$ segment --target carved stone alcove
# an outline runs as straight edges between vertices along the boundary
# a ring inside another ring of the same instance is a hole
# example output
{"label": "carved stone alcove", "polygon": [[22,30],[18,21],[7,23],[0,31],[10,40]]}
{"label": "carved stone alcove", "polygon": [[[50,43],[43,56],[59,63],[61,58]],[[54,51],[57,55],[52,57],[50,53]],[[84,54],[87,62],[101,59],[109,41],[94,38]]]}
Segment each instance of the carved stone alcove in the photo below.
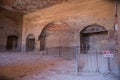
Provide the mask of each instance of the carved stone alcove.
{"label": "carved stone alcove", "polygon": [[90,25],[88,26],[81,31],[81,33],[91,33],[102,32],[107,31],[104,27],[97,25]]}
{"label": "carved stone alcove", "polygon": [[[80,51],[81,55],[80,53],[81,57],[81,62],[83,62],[84,63],[83,70],[84,71],[88,70],[92,72],[96,72],[96,68],[98,67],[98,71],[103,72],[107,69],[107,65],[104,65],[108,62],[104,59],[103,55],[103,51],[108,50],[109,48],[108,33],[108,32],[104,27],[97,25],[92,25],[85,27],[80,33],[80,45],[81,53]],[[95,65],[98,64],[100,65]]]}
{"label": "carved stone alcove", "polygon": [[26,51],[33,51],[35,48],[35,38],[33,34],[29,34],[26,39]]}
{"label": "carved stone alcove", "polygon": [[85,27],[80,33],[80,39],[81,53],[91,53],[95,52],[95,49],[98,49],[99,52],[107,48],[107,46],[102,46],[104,45],[108,45],[108,32],[104,27],[97,25],[92,25]]}

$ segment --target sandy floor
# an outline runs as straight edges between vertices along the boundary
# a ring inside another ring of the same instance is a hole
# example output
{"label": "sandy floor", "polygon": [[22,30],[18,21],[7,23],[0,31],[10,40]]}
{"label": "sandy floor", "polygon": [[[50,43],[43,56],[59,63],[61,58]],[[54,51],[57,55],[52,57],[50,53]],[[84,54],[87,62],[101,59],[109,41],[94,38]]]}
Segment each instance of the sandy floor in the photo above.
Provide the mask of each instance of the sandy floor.
{"label": "sandy floor", "polygon": [[67,60],[57,57],[43,55],[35,54],[31,54],[15,53],[3,53],[5,54],[0,54],[0,80],[119,80],[119,79],[114,77],[110,75],[109,75],[105,77],[102,74],[98,73],[87,73],[83,74],[83,73],[76,74],[75,60]]}

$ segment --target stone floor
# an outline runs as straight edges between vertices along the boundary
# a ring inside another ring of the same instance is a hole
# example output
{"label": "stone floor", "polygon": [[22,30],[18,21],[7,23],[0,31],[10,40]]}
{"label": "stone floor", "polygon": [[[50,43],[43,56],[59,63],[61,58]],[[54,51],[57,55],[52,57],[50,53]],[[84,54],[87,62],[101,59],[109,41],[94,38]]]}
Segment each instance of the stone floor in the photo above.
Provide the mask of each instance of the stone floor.
{"label": "stone floor", "polygon": [[119,78],[113,75],[107,74],[109,75],[104,76],[104,75],[100,73],[80,72],[77,75],[76,70],[76,64],[75,60],[67,60],[57,57],[43,55],[37,54],[26,54],[18,52],[17,53],[13,52],[15,53],[1,53],[0,56],[0,80],[120,80]]}

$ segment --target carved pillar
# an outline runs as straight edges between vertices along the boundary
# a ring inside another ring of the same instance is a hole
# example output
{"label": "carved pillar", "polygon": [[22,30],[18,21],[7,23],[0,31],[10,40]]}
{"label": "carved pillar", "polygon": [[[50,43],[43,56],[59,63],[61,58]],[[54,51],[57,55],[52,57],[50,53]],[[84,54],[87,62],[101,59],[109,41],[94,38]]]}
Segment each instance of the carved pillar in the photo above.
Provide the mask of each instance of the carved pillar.
{"label": "carved pillar", "polygon": [[40,41],[36,39],[35,42],[35,51],[37,54],[40,50]]}
{"label": "carved pillar", "polygon": [[22,42],[21,50],[22,52],[26,52],[26,40],[23,39]]}

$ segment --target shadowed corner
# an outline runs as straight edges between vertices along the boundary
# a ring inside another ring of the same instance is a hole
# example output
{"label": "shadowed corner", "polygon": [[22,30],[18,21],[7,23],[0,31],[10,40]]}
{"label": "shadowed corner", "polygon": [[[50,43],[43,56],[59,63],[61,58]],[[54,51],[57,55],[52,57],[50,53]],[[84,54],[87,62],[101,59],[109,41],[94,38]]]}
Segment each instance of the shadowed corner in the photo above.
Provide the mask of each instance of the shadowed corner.
{"label": "shadowed corner", "polygon": [[0,76],[0,80],[14,80],[14,78],[12,78],[4,76]]}

